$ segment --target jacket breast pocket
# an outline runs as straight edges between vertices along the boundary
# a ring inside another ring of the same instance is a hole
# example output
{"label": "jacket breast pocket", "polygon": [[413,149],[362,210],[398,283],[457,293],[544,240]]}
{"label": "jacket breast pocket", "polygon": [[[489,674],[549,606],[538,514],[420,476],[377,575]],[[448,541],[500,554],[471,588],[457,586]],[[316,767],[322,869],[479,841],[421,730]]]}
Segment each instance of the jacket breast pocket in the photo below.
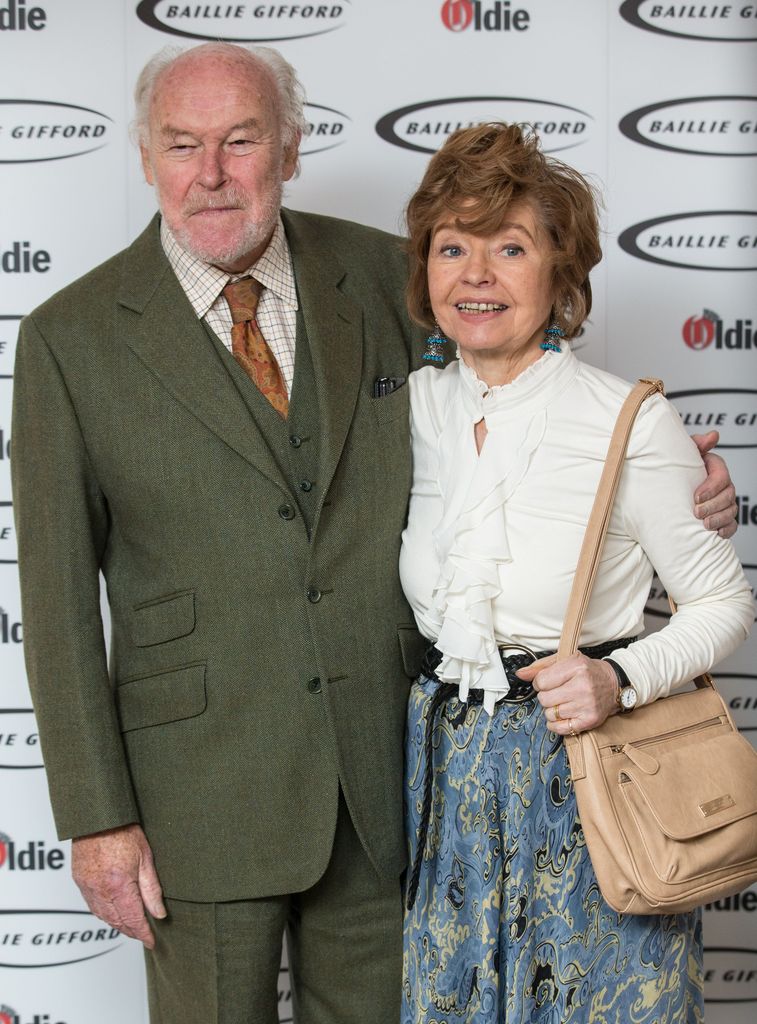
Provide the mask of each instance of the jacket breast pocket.
{"label": "jacket breast pocket", "polygon": [[195,626],[195,591],[183,591],[148,601],[135,606],[132,615],[132,635],[135,645],[139,647],[147,647],[183,637],[193,633]]}
{"label": "jacket breast pocket", "polygon": [[198,716],[205,711],[207,704],[205,677],[206,666],[204,662],[180,667],[157,674],[126,680],[116,688],[116,700],[122,732],[178,721]]}
{"label": "jacket breast pocket", "polygon": [[409,404],[409,388],[406,382],[392,393],[379,398],[374,398],[370,400],[373,413],[379,426],[396,421],[404,421],[405,424],[409,424],[410,409]]}

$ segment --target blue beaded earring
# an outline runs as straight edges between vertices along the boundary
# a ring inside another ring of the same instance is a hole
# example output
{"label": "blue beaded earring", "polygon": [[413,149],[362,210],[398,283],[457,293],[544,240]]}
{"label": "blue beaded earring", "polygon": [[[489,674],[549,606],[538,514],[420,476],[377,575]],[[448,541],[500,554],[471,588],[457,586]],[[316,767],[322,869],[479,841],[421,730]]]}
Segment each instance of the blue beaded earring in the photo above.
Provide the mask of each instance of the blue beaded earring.
{"label": "blue beaded earring", "polygon": [[553,351],[558,353],[562,351],[560,341],[564,336],[564,332],[556,322],[552,322],[544,331],[545,336],[545,340],[540,343],[540,348],[545,351]]}
{"label": "blue beaded earring", "polygon": [[435,362],[440,364],[444,362],[444,358],[442,349],[447,340],[442,333],[438,324],[435,320],[434,333],[428,337],[426,343],[426,350],[423,355],[423,360]]}

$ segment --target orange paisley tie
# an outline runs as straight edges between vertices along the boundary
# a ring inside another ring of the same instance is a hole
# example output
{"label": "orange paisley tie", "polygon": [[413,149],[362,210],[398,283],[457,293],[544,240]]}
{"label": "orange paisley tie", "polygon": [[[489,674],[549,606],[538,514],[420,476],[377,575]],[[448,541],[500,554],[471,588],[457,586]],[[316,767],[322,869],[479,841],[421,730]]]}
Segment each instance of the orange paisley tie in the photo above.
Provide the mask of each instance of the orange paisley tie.
{"label": "orange paisley tie", "polygon": [[275,356],[263,336],[255,318],[259,299],[263,285],[251,277],[245,277],[224,287],[222,294],[227,300],[233,321],[232,334],[232,350],[234,357],[263,395],[283,418],[287,418],[289,402],[285,383]]}

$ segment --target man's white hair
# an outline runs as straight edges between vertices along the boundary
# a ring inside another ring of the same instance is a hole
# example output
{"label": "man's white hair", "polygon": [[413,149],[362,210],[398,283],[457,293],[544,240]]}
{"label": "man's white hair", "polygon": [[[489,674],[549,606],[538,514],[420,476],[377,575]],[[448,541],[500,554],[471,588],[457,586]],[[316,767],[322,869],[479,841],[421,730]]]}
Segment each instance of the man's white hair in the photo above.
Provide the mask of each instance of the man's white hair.
{"label": "man's white hair", "polygon": [[275,82],[279,101],[280,124],[284,148],[289,148],[298,135],[306,133],[307,123],[304,114],[305,93],[294,69],[277,50],[268,47],[222,42],[210,42],[186,49],[175,46],[167,46],[154,55],[146,64],[139,75],[135,88],[135,117],[131,127],[132,138],[139,145],[148,144],[150,109],[158,81],[184,55],[198,53],[222,56],[257,70],[262,66],[270,72]]}

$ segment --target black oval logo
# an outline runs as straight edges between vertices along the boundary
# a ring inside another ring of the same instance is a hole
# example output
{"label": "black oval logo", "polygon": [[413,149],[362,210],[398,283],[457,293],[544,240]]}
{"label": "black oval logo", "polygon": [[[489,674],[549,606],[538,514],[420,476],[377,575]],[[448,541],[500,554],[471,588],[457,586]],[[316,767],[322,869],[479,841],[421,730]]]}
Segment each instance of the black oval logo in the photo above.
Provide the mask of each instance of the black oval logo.
{"label": "black oval logo", "polygon": [[13,770],[39,769],[43,766],[36,724],[32,709],[1,709],[0,714],[0,732],[3,738],[3,745],[0,749],[0,769]]}
{"label": "black oval logo", "polygon": [[739,947],[714,947],[707,946],[704,950],[705,986],[705,1002],[710,1003],[746,1003],[757,1002],[757,950]]}
{"label": "black oval logo", "polygon": [[618,238],[618,244],[629,255],[654,263],[678,268],[713,271],[757,271],[757,211],[732,211],[698,211],[656,217],[625,229]]}
{"label": "black oval logo", "polygon": [[[644,610],[645,614],[658,619],[668,619],[672,617],[667,592],[655,573],[646,605]],[[757,565],[742,562],[742,567],[752,590],[753,597],[757,595]]]}
{"label": "black oval logo", "polygon": [[666,395],[674,403],[686,427],[690,432],[719,430],[721,437],[717,448],[732,449],[757,448],[757,390],[732,388],[734,389],[695,389],[671,392]]}
{"label": "black oval logo", "polygon": [[21,316],[17,314],[0,315],[0,379],[12,379],[18,330],[18,326]]}
{"label": "black oval logo", "polygon": [[726,703],[737,726],[741,732],[757,732],[757,676],[752,674],[725,672],[718,672],[713,674],[718,690]]}
{"label": "black oval logo", "polygon": [[375,126],[376,133],[388,143],[417,152],[431,154],[437,151],[451,133],[460,128],[496,121],[533,126],[540,138],[544,152],[553,153],[572,148],[588,141],[593,117],[583,110],[555,102],[528,98],[496,96],[481,96],[438,99],[409,105],[387,113],[378,120]]}
{"label": "black oval logo", "polygon": [[12,501],[0,501],[0,564],[17,564],[18,559]]}
{"label": "black oval logo", "polygon": [[0,164],[44,162],[82,156],[102,148],[108,143],[112,118],[95,110],[71,104],[52,101],[0,99],[0,116],[3,120],[0,136]]}
{"label": "black oval logo", "polygon": [[47,968],[80,963],[106,955],[123,945],[123,937],[119,931],[105,924],[87,911],[37,910],[0,910],[0,939],[6,935],[13,935],[13,944],[5,945],[0,940],[0,967],[19,968]]}
{"label": "black oval logo", "polygon": [[708,4],[656,3],[651,0],[624,0],[620,8],[620,13],[624,20],[638,28],[679,38],[718,42],[747,42],[757,40],[757,10],[753,4]]}
{"label": "black oval logo", "polygon": [[141,0],[136,9],[137,16],[143,23],[156,30],[189,39],[238,43],[244,42],[265,43],[307,38],[328,33],[343,27],[351,0],[342,0],[338,3],[275,4],[269,3],[205,4],[175,3],[168,0]]}
{"label": "black oval logo", "polygon": [[304,111],[308,127],[300,147],[300,156],[305,156],[335,148],[346,141],[346,136],[351,120],[346,114],[333,108],[313,103],[305,103]]}
{"label": "black oval logo", "polygon": [[725,95],[677,99],[652,104],[627,113],[619,123],[619,129],[623,135],[637,143],[666,151],[692,155],[736,157],[757,155],[757,96],[737,96]]}

